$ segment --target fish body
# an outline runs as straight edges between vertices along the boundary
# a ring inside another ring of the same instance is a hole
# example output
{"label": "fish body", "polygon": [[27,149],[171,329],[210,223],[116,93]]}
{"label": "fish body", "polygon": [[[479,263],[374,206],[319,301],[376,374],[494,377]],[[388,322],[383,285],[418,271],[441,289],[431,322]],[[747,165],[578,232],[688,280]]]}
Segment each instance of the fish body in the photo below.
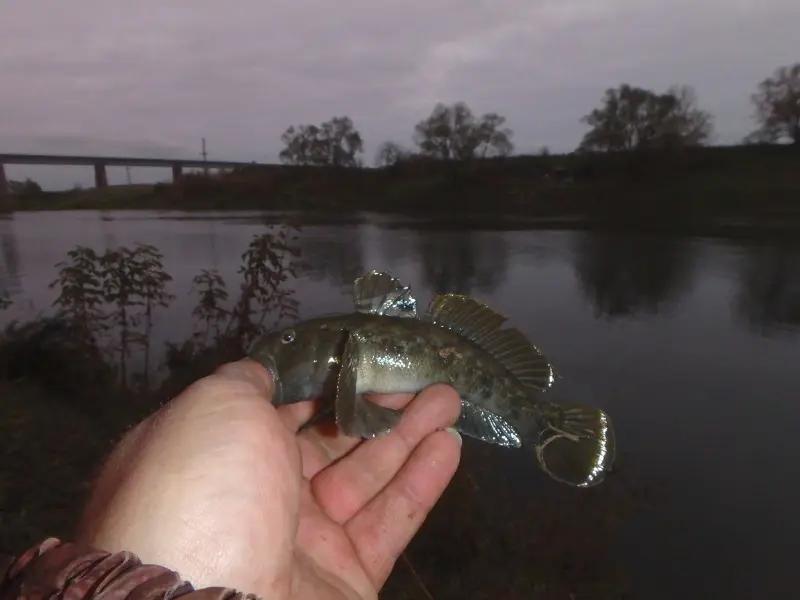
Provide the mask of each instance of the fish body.
{"label": "fish body", "polygon": [[504,447],[533,446],[541,468],[556,480],[586,488],[601,482],[614,460],[614,436],[610,420],[604,411],[583,405],[550,400],[545,394],[555,380],[553,368],[545,356],[516,329],[500,328],[505,318],[490,308],[470,298],[454,294],[437,295],[426,313],[418,317],[411,291],[388,273],[370,272],[354,282],[354,312],[313,318],[265,336],[254,345],[249,355],[269,369],[275,380],[274,404],[287,404],[318,397],[332,398],[338,426],[345,434],[368,439],[391,431],[402,416],[402,411],[381,407],[365,399],[363,394],[408,392],[415,393],[435,383],[449,383],[460,395],[463,407],[454,428],[465,435]]}

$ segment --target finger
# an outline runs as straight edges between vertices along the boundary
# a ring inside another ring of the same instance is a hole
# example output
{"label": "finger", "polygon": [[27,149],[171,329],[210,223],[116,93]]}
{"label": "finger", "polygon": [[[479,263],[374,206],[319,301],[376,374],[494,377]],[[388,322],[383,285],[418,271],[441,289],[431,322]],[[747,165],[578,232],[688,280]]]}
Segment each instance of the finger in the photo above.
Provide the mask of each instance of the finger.
{"label": "finger", "polygon": [[416,533],[452,478],[459,464],[461,447],[459,439],[448,431],[438,431],[427,437],[414,451],[395,479],[346,524],[345,528],[367,573],[377,589],[381,588],[390,574],[397,559]]}
{"label": "finger", "polygon": [[318,403],[313,399],[289,404],[280,405],[276,407],[277,412],[287,429],[293,433],[297,432],[319,409]]}
{"label": "finger", "polygon": [[[278,412],[286,427],[291,431],[296,432],[312,418],[321,408],[320,402],[321,398],[309,398],[309,399],[289,404],[283,404],[276,407]],[[376,402],[383,405],[395,407],[405,406],[414,394],[395,394],[388,395],[376,396]],[[334,436],[335,431],[326,432],[326,427],[317,427],[316,424],[307,431],[315,430],[314,431],[330,438]]]}
{"label": "finger", "polygon": [[[329,466],[364,441],[360,438],[345,436],[337,427],[325,427],[320,424],[298,433],[298,442],[303,460],[303,475],[310,479],[323,469]],[[370,397],[369,400],[386,407],[398,409],[405,408],[414,397],[414,394],[385,394]]]}
{"label": "finger", "polygon": [[445,385],[435,385],[426,389],[409,404],[402,420],[389,435],[364,442],[336,463],[318,473],[312,480],[312,490],[319,503],[331,519],[340,524],[348,520],[360,510],[394,478],[412,453],[425,437],[437,430],[453,425],[458,417],[460,410],[460,398],[454,389]]}
{"label": "finger", "polygon": [[[249,358],[244,358],[240,360],[224,364],[216,369],[214,373],[192,385],[211,382],[216,385],[221,380],[230,383],[239,383],[251,387],[255,394],[269,402],[272,401],[274,390],[274,381],[270,372],[256,361]],[[194,387],[190,386],[187,390]]]}

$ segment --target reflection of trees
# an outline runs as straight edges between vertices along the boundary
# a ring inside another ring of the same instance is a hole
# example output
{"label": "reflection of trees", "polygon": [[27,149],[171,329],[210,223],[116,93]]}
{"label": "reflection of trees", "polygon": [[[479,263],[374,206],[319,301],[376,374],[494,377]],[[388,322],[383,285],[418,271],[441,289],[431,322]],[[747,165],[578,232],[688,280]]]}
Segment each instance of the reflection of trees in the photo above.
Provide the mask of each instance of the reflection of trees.
{"label": "reflection of trees", "polygon": [[506,276],[508,257],[508,247],[503,231],[473,231],[421,230],[417,233],[417,253],[422,269],[422,280],[435,293],[455,292],[469,295],[474,288],[485,294],[491,293],[502,283]]}
{"label": "reflection of trees", "polygon": [[0,262],[0,294],[16,295],[20,292],[21,288],[19,276],[20,270],[20,258],[17,238],[15,234],[12,220],[4,218],[0,219],[0,248],[2,252],[2,262]]}
{"label": "reflection of trees", "polygon": [[665,236],[652,236],[583,232],[578,234],[574,247],[575,257],[574,267],[583,293],[587,300],[593,304],[596,314],[612,318],[645,312],[656,313],[675,300],[690,285],[693,259],[692,249],[688,243],[677,238]]}
{"label": "reflection of trees", "polygon": [[416,230],[404,227],[400,228],[387,227],[380,230],[380,237],[379,242],[381,250],[381,254],[389,265],[393,268],[408,261],[416,264],[419,258],[417,255],[418,251],[417,246],[417,234]]}
{"label": "reflection of trees", "polygon": [[800,326],[800,246],[787,244],[772,244],[749,247],[742,259],[740,274],[740,289],[735,301],[735,308],[738,316],[750,325],[764,333],[768,333],[777,328]]}
{"label": "reflection of trees", "polygon": [[329,229],[305,228],[299,239],[299,244],[301,251],[301,260],[306,266],[306,272],[309,278],[315,281],[327,280],[333,287],[350,290],[354,280],[364,272],[363,250],[361,238],[358,229],[350,229],[342,227],[337,227]]}

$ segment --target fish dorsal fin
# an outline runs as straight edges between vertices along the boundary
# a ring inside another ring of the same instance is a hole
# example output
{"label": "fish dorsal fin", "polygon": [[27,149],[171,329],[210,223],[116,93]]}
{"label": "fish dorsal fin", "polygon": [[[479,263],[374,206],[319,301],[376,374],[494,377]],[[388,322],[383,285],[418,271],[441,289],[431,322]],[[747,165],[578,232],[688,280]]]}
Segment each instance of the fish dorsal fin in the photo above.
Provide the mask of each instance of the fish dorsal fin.
{"label": "fish dorsal fin", "polygon": [[465,337],[489,353],[496,359],[525,386],[540,391],[549,389],[555,378],[553,368],[545,356],[519,331],[513,328],[500,329],[506,318],[484,304],[466,296],[457,294],[443,294],[434,298],[424,319]]}
{"label": "fish dorsal fin", "polygon": [[353,298],[355,310],[362,313],[411,318],[417,317],[415,298],[411,294],[410,287],[402,285],[399,280],[387,273],[383,272],[372,271],[356,279],[353,285]]}

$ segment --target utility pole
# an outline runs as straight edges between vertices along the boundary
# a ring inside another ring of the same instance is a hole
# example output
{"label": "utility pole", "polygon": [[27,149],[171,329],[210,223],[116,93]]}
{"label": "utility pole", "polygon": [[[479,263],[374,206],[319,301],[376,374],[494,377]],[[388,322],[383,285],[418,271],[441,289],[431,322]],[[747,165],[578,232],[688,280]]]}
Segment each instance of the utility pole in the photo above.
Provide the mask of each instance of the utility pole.
{"label": "utility pole", "polygon": [[[203,162],[206,163],[207,161],[206,141],[204,137],[203,136],[202,141],[202,150],[201,154],[203,158]],[[208,167],[204,165],[204,174],[207,178],[208,176]]]}

